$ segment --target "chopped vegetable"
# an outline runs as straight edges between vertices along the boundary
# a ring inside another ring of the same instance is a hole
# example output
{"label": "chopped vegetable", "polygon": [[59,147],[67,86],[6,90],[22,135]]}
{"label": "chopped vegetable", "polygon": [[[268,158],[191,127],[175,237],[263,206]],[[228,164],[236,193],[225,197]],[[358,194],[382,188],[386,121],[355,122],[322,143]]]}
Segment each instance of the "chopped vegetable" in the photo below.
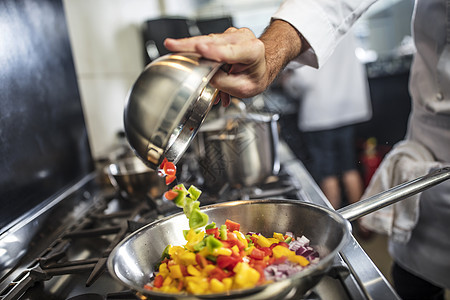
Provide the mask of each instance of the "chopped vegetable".
{"label": "chopped vegetable", "polygon": [[229,231],[239,231],[240,229],[240,224],[227,219],[225,223],[226,226]]}
{"label": "chopped vegetable", "polygon": [[[187,243],[183,246],[169,246],[164,250],[163,259],[153,283],[147,284],[145,288],[162,292],[177,293],[181,292],[199,294],[221,293],[236,289],[252,288],[257,285],[268,283],[272,281],[281,280],[301,271],[310,264],[318,261],[318,254],[309,245],[309,240],[302,236],[297,238],[275,232],[272,238],[267,238],[260,234],[245,235],[236,229],[240,228],[240,224],[227,219],[225,224],[218,227],[213,223],[207,225],[207,229],[202,230],[193,228],[183,231]],[[203,219],[194,210],[191,215],[189,221]],[[299,255],[297,251],[305,251],[309,256]],[[203,227],[207,223],[202,221]],[[288,239],[293,240],[288,244]]]}
{"label": "chopped vegetable", "polygon": [[166,185],[168,185],[173,182],[176,178],[176,167],[174,163],[168,161],[167,158],[164,158],[158,169],[158,175],[162,177],[165,177],[165,181]]}
{"label": "chopped vegetable", "polygon": [[[266,237],[259,233],[250,232],[246,235],[240,232],[241,224],[226,218],[225,224],[218,226],[213,222],[208,224],[208,215],[201,212],[199,198],[202,192],[192,184],[187,190],[183,184],[179,184],[165,193],[165,197],[182,209],[189,221],[189,230],[183,230],[183,234],[186,240],[186,244],[182,246],[175,246],[169,245],[164,249],[158,269],[152,282],[144,285],[144,289],[168,293],[180,293],[201,294],[222,293],[237,289],[251,288],[255,286],[283,279],[300,271],[319,260],[319,255],[309,244],[309,240],[304,236],[296,238],[290,231],[285,234],[274,232],[272,236]],[[162,172],[173,174],[175,169],[167,160],[161,166]]]}

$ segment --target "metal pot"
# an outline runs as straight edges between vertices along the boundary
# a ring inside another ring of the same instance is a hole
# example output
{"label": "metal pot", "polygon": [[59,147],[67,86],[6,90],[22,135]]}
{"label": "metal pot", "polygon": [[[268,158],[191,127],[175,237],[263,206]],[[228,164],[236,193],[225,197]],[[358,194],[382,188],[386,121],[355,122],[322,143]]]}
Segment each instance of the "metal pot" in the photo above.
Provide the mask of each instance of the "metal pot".
{"label": "metal pot", "polygon": [[278,174],[280,167],[279,154],[278,118],[278,114],[248,113],[244,113],[236,115],[230,115],[205,123],[200,129],[193,147],[199,156],[201,170],[205,178],[205,183],[216,185],[216,182],[225,181],[235,187],[249,187],[263,183],[269,176]]}
{"label": "metal pot", "polygon": [[156,170],[164,158],[176,163],[188,147],[213,104],[218,91],[208,83],[222,64],[202,58],[196,53],[178,53],[163,56],[150,63],[139,76],[130,91],[128,97],[124,113],[124,127],[129,143],[139,157],[150,167]]}
{"label": "metal pot", "polygon": [[398,186],[386,191],[336,211],[328,208],[309,203],[291,200],[267,200],[237,201],[203,207],[202,211],[208,215],[210,219],[218,224],[223,224],[228,218],[240,223],[242,232],[252,231],[259,232],[265,235],[270,235],[274,232],[284,232],[291,231],[297,236],[305,235],[311,240],[311,244],[319,253],[321,258],[319,262],[292,276],[283,280],[249,289],[232,291],[228,293],[201,295],[178,295],[149,291],[143,288],[145,284],[150,282],[163,250],[168,244],[175,245],[183,245],[185,240],[181,229],[188,228],[188,220],[182,213],[154,222],[140,229],[118,244],[109,256],[107,265],[112,276],[133,290],[155,299],[269,299],[282,298],[289,293],[295,294],[293,298],[301,296],[317,284],[330,268],[335,257],[347,242],[351,229],[349,222],[369,213],[415,194],[450,178],[450,168],[443,168],[428,175]]}
{"label": "metal pot", "polygon": [[160,177],[157,172],[149,168],[137,157],[133,156],[117,160],[117,161],[108,165],[105,170],[112,184],[124,199],[132,201],[140,201],[147,198],[147,197],[153,200],[162,196],[167,189],[164,178]]}

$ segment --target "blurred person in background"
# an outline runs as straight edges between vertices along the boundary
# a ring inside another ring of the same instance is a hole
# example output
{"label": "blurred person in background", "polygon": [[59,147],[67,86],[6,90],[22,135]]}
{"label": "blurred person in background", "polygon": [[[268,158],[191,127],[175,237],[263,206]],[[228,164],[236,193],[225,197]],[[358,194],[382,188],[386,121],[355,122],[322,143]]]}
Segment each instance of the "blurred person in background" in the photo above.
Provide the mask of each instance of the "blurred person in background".
{"label": "blurred person in background", "polygon": [[363,64],[357,58],[355,52],[357,46],[355,37],[350,33],[346,35],[322,68],[318,69],[304,67],[296,68],[287,67],[281,76],[281,85],[289,96],[299,101],[298,127],[303,137],[308,159],[305,163],[313,177],[334,208],[338,209],[343,205],[342,196],[350,203],[355,203],[361,198],[364,186],[360,172],[357,166],[357,160],[354,124],[369,120],[372,114],[366,74]]}
{"label": "blurred person in background", "polygon": [[[211,82],[220,91],[219,96],[224,106],[229,102],[229,94],[241,98],[249,98],[264,91],[289,61],[294,60],[316,68],[323,66],[343,37],[354,23],[376,0],[285,0],[272,18],[270,24],[259,39],[248,29],[229,28],[224,34],[197,37],[179,40],[167,39],[164,45],[171,51],[195,51],[204,57],[231,65],[231,69],[227,68],[216,73]],[[392,149],[398,153],[398,159],[385,159],[378,169],[382,179],[391,185],[396,174],[405,174],[398,180],[404,180],[408,177],[443,165],[450,166],[450,0],[416,0],[413,18],[413,36],[417,51],[412,65],[409,85],[412,101],[412,108],[405,140]],[[450,181],[446,181],[421,193],[411,212],[405,211],[409,227],[398,239],[390,237],[389,252],[394,261],[392,274],[395,289],[403,299],[444,299],[445,288],[450,289],[450,230]],[[410,150],[415,151],[412,169],[408,162]],[[374,185],[365,192],[375,192],[381,185]],[[409,198],[398,203],[408,203]]]}

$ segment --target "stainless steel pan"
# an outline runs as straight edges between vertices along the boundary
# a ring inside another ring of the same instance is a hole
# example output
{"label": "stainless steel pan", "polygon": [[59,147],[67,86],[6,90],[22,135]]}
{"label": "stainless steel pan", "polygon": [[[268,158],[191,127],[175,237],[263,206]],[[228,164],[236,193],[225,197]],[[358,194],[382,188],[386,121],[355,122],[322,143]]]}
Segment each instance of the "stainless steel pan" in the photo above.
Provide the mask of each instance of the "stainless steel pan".
{"label": "stainless steel pan", "polygon": [[276,282],[250,289],[233,291],[226,294],[194,295],[177,295],[154,292],[145,290],[143,286],[149,282],[163,250],[169,244],[182,246],[185,242],[182,230],[188,228],[188,221],[182,213],[151,223],[132,234],[119,244],[112,252],[108,259],[108,267],[112,276],[130,288],[153,299],[276,299],[281,298],[288,294],[302,295],[317,284],[330,268],[335,257],[346,243],[351,231],[350,221],[410,196],[450,178],[450,168],[443,168],[432,173],[336,211],[328,208],[309,203],[291,200],[265,200],[237,201],[203,207],[202,211],[209,215],[210,219],[218,224],[224,224],[226,219],[231,219],[240,223],[242,232],[250,231],[259,232],[265,235],[272,235],[273,231],[280,232],[292,231],[296,236],[306,235],[311,241],[311,245],[319,252],[321,259],[317,265],[313,265],[289,278]]}

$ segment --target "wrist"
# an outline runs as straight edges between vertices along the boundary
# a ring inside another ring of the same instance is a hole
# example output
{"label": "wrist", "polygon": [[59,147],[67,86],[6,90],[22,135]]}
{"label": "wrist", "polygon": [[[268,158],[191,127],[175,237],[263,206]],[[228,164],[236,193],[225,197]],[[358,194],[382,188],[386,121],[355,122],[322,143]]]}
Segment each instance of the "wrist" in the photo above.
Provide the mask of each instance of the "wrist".
{"label": "wrist", "polygon": [[282,20],[273,20],[270,25],[266,28],[265,32],[261,35],[260,40],[264,43],[265,49],[265,53],[268,81],[268,85],[273,81],[278,74],[287,64],[290,61],[299,55],[306,47],[306,43],[299,32],[290,24]]}

